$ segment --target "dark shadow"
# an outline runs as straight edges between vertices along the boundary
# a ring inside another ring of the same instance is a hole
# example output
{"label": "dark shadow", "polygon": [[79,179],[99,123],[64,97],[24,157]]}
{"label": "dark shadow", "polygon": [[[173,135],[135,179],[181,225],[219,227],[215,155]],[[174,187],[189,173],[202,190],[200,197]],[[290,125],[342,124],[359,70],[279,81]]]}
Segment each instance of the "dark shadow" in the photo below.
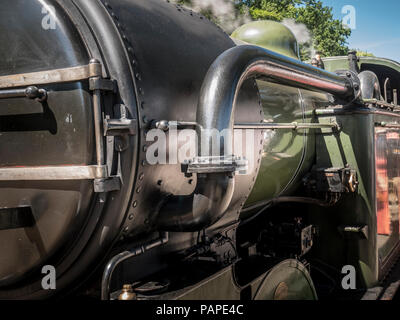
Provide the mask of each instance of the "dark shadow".
{"label": "dark shadow", "polygon": [[47,101],[42,103],[43,113],[28,114],[18,115],[12,115],[0,116],[0,132],[17,132],[40,131],[48,131],[53,135],[57,134],[57,122],[54,114],[49,107]]}

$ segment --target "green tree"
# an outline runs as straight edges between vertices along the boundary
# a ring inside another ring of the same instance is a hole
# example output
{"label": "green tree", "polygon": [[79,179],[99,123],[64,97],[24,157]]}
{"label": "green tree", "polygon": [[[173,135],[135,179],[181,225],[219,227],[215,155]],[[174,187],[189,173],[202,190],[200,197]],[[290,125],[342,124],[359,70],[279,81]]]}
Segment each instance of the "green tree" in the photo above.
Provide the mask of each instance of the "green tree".
{"label": "green tree", "polygon": [[[331,56],[346,55],[349,50],[347,43],[347,39],[351,34],[351,30],[345,27],[340,20],[334,19],[331,7],[326,6],[319,0],[218,0],[214,0],[214,8],[218,5],[218,1],[222,3],[229,1],[233,2],[234,19],[238,21],[240,17],[249,14],[252,20],[272,20],[281,22],[286,18],[293,19],[295,22],[304,24],[310,32],[311,36],[311,40],[305,43],[301,44],[301,58],[304,60],[310,60],[313,51],[318,51],[324,56]],[[228,33],[232,32],[232,23],[226,23],[226,20],[213,11],[210,0],[206,1],[198,0],[174,0],[180,4],[190,7],[196,6],[200,12],[211,20],[216,23]]]}
{"label": "green tree", "polygon": [[353,51],[357,51],[357,56],[360,57],[375,57],[375,55],[369,52],[365,51],[363,51],[358,49],[356,50],[351,50]]}
{"label": "green tree", "polygon": [[310,59],[309,53],[311,48],[321,52],[325,56],[331,56],[346,55],[349,49],[347,45],[347,39],[351,34],[351,30],[345,27],[340,20],[334,19],[331,7],[324,6],[320,0],[243,0],[243,3],[251,9],[249,11],[253,19],[257,20],[262,19],[269,19],[277,21],[281,21],[285,18],[289,18],[293,19],[298,23],[302,23],[310,30],[312,37],[312,43],[307,43],[303,45],[302,52],[302,59]]}

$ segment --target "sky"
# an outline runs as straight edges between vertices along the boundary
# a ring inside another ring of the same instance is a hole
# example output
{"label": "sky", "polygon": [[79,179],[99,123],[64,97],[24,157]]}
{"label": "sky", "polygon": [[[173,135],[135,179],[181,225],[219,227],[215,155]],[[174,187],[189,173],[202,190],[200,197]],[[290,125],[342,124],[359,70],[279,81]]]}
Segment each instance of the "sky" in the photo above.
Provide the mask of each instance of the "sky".
{"label": "sky", "polygon": [[341,10],[346,6],[352,6],[355,10],[355,25],[350,38],[348,39],[349,47],[353,49],[358,49],[372,53],[376,56],[391,59],[400,62],[400,0],[322,0],[323,4],[333,8],[334,17],[338,19],[345,18],[345,22],[352,23],[353,20],[348,20],[345,16],[350,17],[352,10],[348,8],[344,14]]}

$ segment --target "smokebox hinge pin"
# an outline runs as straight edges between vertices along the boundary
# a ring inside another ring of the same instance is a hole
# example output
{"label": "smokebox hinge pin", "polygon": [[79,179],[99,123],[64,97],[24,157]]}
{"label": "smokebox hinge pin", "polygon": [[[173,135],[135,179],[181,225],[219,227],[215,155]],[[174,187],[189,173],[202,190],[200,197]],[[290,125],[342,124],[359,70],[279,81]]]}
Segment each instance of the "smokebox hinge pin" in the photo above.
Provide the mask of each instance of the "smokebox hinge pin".
{"label": "smokebox hinge pin", "polygon": [[[126,118],[126,107],[121,104],[118,111],[121,115],[120,119],[103,118],[102,101],[102,92],[108,92],[117,93],[117,83],[113,80],[102,78],[102,65],[98,60],[92,59],[89,64],[89,71],[90,75],[89,80],[89,88],[93,93],[93,108],[95,129],[96,151],[97,164],[100,166],[106,166],[110,170],[110,164],[106,165],[105,162],[104,137],[121,135],[132,132],[134,135],[136,128],[134,122]],[[116,175],[111,175],[109,174],[107,178],[94,180],[94,191],[97,193],[102,193],[120,190],[122,183],[120,172]]]}

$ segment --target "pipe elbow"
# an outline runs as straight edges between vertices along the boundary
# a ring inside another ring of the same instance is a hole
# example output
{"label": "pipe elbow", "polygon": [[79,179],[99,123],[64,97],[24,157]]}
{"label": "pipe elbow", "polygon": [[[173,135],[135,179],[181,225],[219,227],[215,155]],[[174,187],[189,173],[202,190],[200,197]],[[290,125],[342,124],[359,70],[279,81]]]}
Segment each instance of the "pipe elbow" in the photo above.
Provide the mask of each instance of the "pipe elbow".
{"label": "pipe elbow", "polygon": [[[350,79],[322,70],[262,48],[249,45],[231,48],[220,55],[211,66],[203,82],[197,109],[196,129],[199,137],[198,154],[197,160],[202,158],[206,160],[206,167],[201,168],[206,174],[198,173],[198,182],[194,194],[187,197],[172,197],[161,210],[158,217],[158,224],[159,230],[175,232],[192,232],[199,231],[216,223],[227,211],[233,196],[235,180],[234,173],[239,166],[226,166],[226,163],[235,157],[230,153],[233,149],[233,135],[228,133],[229,139],[221,139],[218,155],[213,146],[215,130],[221,133],[228,129],[232,134],[234,125],[234,116],[237,97],[242,85],[247,79],[255,77],[263,77],[287,85],[315,91],[329,93],[352,100],[354,95],[353,84]],[[217,165],[207,167],[208,162],[213,159],[217,159]],[[204,162],[195,160],[197,166],[201,167]]]}
{"label": "pipe elbow", "polygon": [[178,232],[194,232],[202,230],[218,222],[224,215],[228,209],[234,192],[235,179],[232,175],[222,174],[210,174],[204,177],[199,177],[197,186],[195,192],[190,196],[173,197],[161,208],[158,218],[158,229],[163,231]]}

